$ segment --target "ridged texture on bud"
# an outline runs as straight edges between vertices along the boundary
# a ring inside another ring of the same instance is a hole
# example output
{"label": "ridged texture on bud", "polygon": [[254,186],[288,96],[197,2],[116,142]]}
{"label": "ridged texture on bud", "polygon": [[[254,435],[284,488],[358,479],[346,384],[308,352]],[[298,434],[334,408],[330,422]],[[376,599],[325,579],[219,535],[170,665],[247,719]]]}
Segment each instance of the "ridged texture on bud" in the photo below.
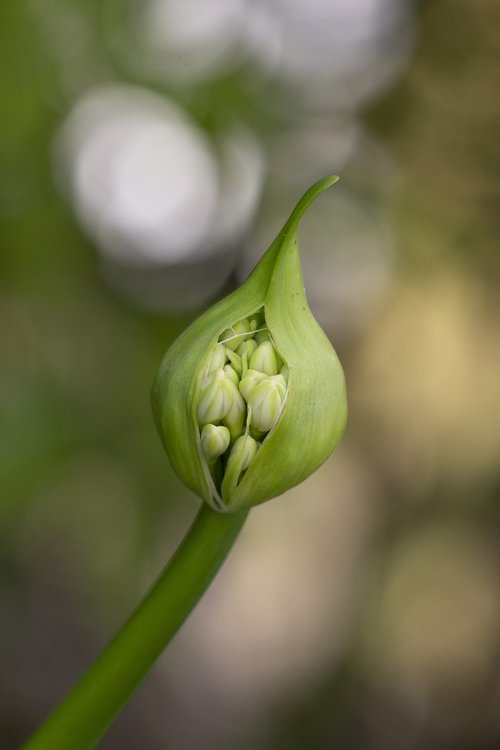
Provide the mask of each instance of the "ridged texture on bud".
{"label": "ridged texture on bud", "polygon": [[218,511],[231,512],[258,504],[280,494],[306,478],[329,456],[338,442],[345,426],[347,410],[343,372],[335,352],[310,312],[304,292],[297,241],[297,226],[304,212],[317,195],[338,179],[331,177],[316,183],[303,197],[280,233],[247,280],[239,289],[212,307],[184,332],[168,351],[162,363],[153,388],[153,407],[157,426],[174,469],[185,483]]}
{"label": "ridged texture on bud", "polygon": [[201,431],[201,445],[202,451],[208,463],[212,463],[225,453],[229,446],[230,442],[230,433],[228,428],[224,426],[216,426],[212,424],[206,424]]}
{"label": "ridged texture on bud", "polygon": [[284,402],[287,390],[286,382],[284,377],[280,375],[265,377],[250,390],[247,401],[250,410],[250,422],[252,427],[259,432],[269,432],[275,424],[281,412]]}

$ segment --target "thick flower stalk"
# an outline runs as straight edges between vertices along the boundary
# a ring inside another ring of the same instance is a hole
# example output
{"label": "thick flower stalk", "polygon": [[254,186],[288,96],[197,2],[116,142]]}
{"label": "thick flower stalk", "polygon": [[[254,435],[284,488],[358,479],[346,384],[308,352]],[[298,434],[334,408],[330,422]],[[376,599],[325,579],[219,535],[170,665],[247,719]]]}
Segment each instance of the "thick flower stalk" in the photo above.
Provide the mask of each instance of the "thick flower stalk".
{"label": "thick flower stalk", "polygon": [[153,387],[153,407],[158,428],[173,467],[182,480],[214,509],[226,513],[252,507],[282,493],[308,476],[328,457],[338,443],[345,425],[347,410],[343,371],[332,346],[312,315],[304,292],[297,238],[297,228],[303,213],[317,195],[338,179],[332,176],[317,183],[304,195],[281,232],[243,285],[204,314],[175,342],[165,356]]}

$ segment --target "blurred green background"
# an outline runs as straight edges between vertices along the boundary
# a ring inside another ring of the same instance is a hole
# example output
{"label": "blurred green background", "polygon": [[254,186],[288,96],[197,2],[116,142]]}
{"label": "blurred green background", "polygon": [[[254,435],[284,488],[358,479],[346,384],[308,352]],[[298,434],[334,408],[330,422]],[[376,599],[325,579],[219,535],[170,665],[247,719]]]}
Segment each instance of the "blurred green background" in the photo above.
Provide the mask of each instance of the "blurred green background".
{"label": "blurred green background", "polygon": [[1,663],[0,748],[16,748],[93,659],[143,595],[195,515],[198,501],[174,478],[155,432],[148,401],[150,385],[165,348],[198,312],[238,284],[270,242],[303,189],[325,174],[340,173],[343,180],[314,204],[301,229],[305,283],[311,306],[341,356],[348,384],[350,420],[342,446],[319,472],[294,491],[253,511],[239,542],[215,584],[100,746],[106,750],[233,750],[351,750],[486,750],[500,747],[500,351],[499,244],[500,10],[496,0],[406,0],[270,0],[266,4],[241,0],[21,0],[0,5],[0,364],[0,657]]}

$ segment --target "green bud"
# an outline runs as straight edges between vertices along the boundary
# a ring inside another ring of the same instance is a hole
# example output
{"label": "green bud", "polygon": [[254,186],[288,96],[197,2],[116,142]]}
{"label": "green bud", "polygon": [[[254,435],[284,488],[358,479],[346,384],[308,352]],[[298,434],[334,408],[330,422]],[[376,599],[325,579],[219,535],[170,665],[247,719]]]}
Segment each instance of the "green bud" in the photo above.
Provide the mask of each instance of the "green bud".
{"label": "green bud", "polygon": [[230,365],[225,365],[223,369],[224,371],[225,376],[230,380],[238,387],[239,385],[240,380],[238,375],[235,369]]}
{"label": "green bud", "polygon": [[232,441],[242,434],[247,415],[246,403],[239,391],[235,391],[234,397],[232,405],[223,420],[224,424],[229,429]]}
{"label": "green bud", "polygon": [[197,421],[200,426],[219,421],[226,416],[232,405],[236,389],[235,383],[231,377],[224,369],[218,369],[213,371],[209,376],[201,393],[197,409]]}
{"label": "green bud", "polygon": [[249,318],[249,330],[252,332],[256,332],[261,326],[263,322],[263,318],[258,314]]}
{"label": "green bud", "polygon": [[240,392],[244,398],[248,401],[248,396],[255,384],[259,382],[266,377],[265,373],[259,372],[255,370],[249,369],[246,374],[244,378],[240,381],[239,386]]}
{"label": "green bud", "polygon": [[232,496],[242,476],[243,472],[247,470],[255,456],[257,452],[259,445],[256,440],[250,436],[245,434],[237,439],[230,453],[228,460],[222,485],[222,497],[223,501],[229,503]]}
{"label": "green bud", "polygon": [[[157,425],[173,467],[184,482],[218,511],[231,512],[253,506],[280,494],[305,479],[330,455],[341,437],[346,421],[347,410],[343,372],[334,350],[310,312],[304,292],[297,240],[297,230],[300,219],[314,198],[338,178],[326,178],[313,186],[298,203],[290,218],[244,284],[201,316],[173,344],[163,360],[153,388],[153,407]],[[232,443],[218,457],[215,464],[209,465],[213,451],[205,447],[214,432],[206,427],[217,427],[220,422],[229,430]],[[228,350],[243,361],[240,371],[236,357],[229,358]],[[245,342],[253,342],[241,356],[240,349]],[[223,363],[221,344],[226,352]],[[251,435],[259,436],[260,445]]]}
{"label": "green bud", "polygon": [[243,368],[242,358],[238,353],[230,349],[226,349],[226,354],[235,372],[240,376],[241,376]]}
{"label": "green bud", "polygon": [[226,329],[221,336],[221,343],[224,343],[227,349],[236,350],[245,339],[247,336],[252,334],[251,325],[247,319],[236,322],[231,328]]}
{"label": "green bud", "polygon": [[273,427],[279,417],[286,394],[287,389],[285,380],[282,375],[266,377],[252,387],[248,395],[247,401],[251,411],[251,424],[254,429],[260,432],[269,432]]}
{"label": "green bud", "polygon": [[213,351],[213,353],[208,365],[207,374],[214,370],[224,368],[228,358],[226,354],[226,350],[223,344],[217,344]]}
{"label": "green bud", "polygon": [[209,464],[213,462],[228,449],[230,442],[230,432],[228,428],[224,426],[216,426],[212,424],[207,424],[202,429],[200,438],[201,448],[206,459]]}
{"label": "green bud", "polygon": [[277,358],[274,347],[270,340],[258,345],[249,362],[249,366],[251,369],[263,372],[269,375],[276,375],[278,372],[278,367]]}
{"label": "green bud", "polygon": [[247,340],[241,343],[237,350],[237,353],[242,359],[245,355],[248,363],[251,357],[257,348],[257,344],[255,340],[251,339],[247,339]]}

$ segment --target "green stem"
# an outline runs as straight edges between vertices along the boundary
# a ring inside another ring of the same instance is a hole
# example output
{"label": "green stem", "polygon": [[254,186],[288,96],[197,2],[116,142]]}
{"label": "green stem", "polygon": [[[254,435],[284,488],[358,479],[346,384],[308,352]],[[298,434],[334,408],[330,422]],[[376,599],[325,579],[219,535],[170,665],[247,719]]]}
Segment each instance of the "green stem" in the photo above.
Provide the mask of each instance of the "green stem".
{"label": "green stem", "polygon": [[173,637],[211,582],[230,550],[246,518],[247,510],[232,514],[217,513],[204,504],[181,544],[142,603],[107,648],[46,721],[24,746],[23,750],[88,750],[94,746],[145,676],[163,650]]}

